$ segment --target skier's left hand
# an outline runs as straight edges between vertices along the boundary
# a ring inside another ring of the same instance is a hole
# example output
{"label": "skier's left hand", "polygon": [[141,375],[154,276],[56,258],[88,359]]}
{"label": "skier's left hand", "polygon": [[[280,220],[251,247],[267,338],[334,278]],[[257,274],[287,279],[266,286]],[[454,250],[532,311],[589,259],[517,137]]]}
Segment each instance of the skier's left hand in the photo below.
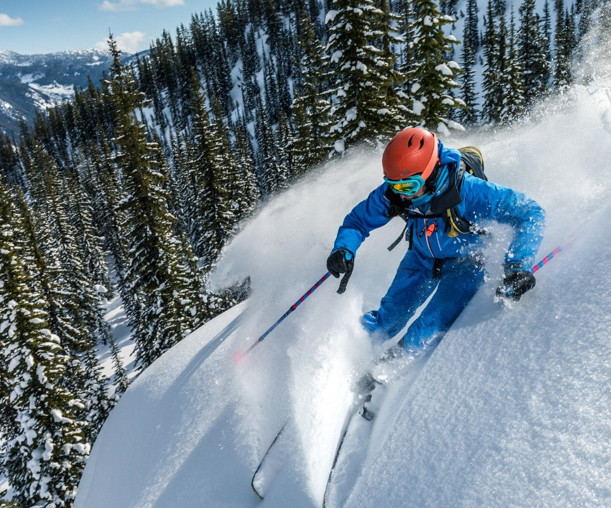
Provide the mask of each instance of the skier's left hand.
{"label": "skier's left hand", "polygon": [[496,295],[500,297],[505,297],[517,301],[520,299],[523,294],[535,287],[536,280],[533,274],[528,270],[512,268],[505,270],[505,274],[502,285],[497,288]]}

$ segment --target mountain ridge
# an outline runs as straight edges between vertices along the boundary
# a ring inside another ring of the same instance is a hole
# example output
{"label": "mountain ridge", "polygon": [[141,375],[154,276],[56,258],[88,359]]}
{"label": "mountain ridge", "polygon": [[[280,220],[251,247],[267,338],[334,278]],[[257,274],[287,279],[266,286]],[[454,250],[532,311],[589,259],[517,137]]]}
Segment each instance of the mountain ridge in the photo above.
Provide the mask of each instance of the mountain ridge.
{"label": "mountain ridge", "polygon": [[[89,78],[96,86],[112,63],[112,56],[108,50],[90,49],[80,49],[40,54],[25,55],[9,50],[0,50],[0,130],[13,137],[18,137],[20,122],[31,123],[35,118],[37,113],[73,97],[75,88],[80,89],[87,87]],[[123,54],[127,61],[133,54]]]}

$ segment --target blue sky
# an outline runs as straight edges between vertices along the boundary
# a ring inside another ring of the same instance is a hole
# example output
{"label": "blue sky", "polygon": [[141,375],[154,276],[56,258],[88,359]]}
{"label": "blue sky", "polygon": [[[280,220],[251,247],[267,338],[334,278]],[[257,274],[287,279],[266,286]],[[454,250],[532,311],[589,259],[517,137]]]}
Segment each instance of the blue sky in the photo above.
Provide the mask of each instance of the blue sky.
{"label": "blue sky", "polygon": [[192,13],[199,13],[212,8],[215,14],[218,0],[20,0],[0,0],[0,50],[11,50],[21,54],[35,54],[100,47],[105,48],[109,30],[113,33],[122,51],[131,53],[149,48],[150,41],[161,36],[162,31],[166,29],[174,39],[177,27],[182,23],[188,27]]}

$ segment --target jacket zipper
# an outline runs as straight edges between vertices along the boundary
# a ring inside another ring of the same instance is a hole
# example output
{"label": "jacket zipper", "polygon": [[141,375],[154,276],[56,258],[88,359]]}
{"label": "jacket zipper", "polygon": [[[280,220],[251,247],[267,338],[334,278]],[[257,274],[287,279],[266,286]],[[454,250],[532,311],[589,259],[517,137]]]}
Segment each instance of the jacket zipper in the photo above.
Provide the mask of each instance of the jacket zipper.
{"label": "jacket zipper", "polygon": [[430,236],[435,232],[437,228],[436,221],[434,221],[429,227],[428,219],[424,219],[425,229],[421,232],[421,236],[424,235],[427,246],[433,258],[437,257],[433,251],[432,246],[430,242]]}

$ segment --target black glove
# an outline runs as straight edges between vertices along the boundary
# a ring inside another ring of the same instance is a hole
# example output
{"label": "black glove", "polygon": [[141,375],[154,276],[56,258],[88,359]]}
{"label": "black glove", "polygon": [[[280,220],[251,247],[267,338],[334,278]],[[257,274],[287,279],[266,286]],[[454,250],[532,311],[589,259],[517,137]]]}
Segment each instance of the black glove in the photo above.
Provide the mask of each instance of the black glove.
{"label": "black glove", "polygon": [[520,299],[523,294],[535,287],[536,281],[535,277],[530,271],[518,268],[512,268],[510,269],[506,269],[502,285],[496,289],[496,295],[500,297],[505,297],[517,301]]}
{"label": "black glove", "polygon": [[344,248],[340,248],[331,253],[327,260],[327,268],[332,275],[337,278],[343,273],[352,272],[354,261],[354,257],[351,252]]}
{"label": "black glove", "polygon": [[337,278],[343,273],[345,273],[344,277],[343,277],[337,292],[341,294],[345,291],[347,284],[352,272],[354,264],[354,256],[351,252],[344,248],[339,248],[331,253],[327,260],[327,268],[332,275]]}

